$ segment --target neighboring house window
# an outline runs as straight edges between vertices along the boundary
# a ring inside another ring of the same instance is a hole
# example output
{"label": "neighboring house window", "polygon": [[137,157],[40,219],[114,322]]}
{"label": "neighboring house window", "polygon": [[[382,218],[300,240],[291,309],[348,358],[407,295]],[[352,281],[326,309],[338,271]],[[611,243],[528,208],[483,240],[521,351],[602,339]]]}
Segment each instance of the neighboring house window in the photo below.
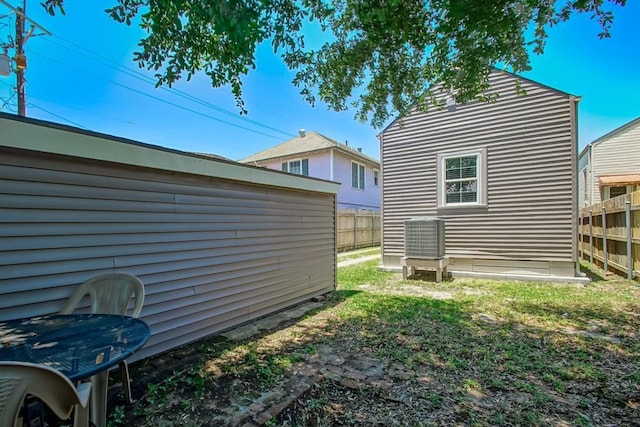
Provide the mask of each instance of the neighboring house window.
{"label": "neighboring house window", "polygon": [[486,205],[486,186],[485,182],[486,164],[486,149],[477,150],[479,151],[438,155],[438,205],[441,207],[458,207]]}
{"label": "neighboring house window", "polygon": [[376,169],[374,169],[373,172],[373,180],[374,186],[378,186],[379,184],[379,171]]}
{"label": "neighboring house window", "polygon": [[291,173],[296,174],[307,176],[309,175],[308,166],[308,159],[295,159],[297,160],[292,160],[282,163],[282,171]]}
{"label": "neighboring house window", "polygon": [[616,186],[608,187],[609,192],[608,197],[608,198],[612,198],[627,194],[627,186],[625,185],[623,186]]}
{"label": "neighboring house window", "polygon": [[352,187],[363,190],[365,189],[365,166],[356,162],[352,162]]}

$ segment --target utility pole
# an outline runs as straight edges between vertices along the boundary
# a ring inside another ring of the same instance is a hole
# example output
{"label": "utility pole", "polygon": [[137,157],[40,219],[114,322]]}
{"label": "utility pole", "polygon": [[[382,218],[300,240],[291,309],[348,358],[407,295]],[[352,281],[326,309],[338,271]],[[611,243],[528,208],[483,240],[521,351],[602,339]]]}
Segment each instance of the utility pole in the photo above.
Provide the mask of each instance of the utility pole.
{"label": "utility pole", "polygon": [[[1,45],[6,49],[11,48],[15,49],[14,62],[14,71],[16,74],[16,90],[18,101],[18,114],[21,116],[26,116],[25,73],[27,66],[26,56],[24,52],[24,46],[27,41],[33,34],[36,27],[43,33],[38,35],[51,35],[51,33],[31,19],[26,14],[26,0],[22,0],[22,7],[13,7],[4,0],[0,0],[0,4],[4,5],[16,14],[15,29],[15,37],[13,43],[5,44]],[[31,24],[31,28],[28,33],[25,33],[25,24],[27,21]]]}
{"label": "utility pole", "polygon": [[15,28],[15,58],[14,56],[16,75],[16,87],[18,99],[18,116],[26,116],[25,78],[24,76],[26,67],[26,58],[24,54],[24,50],[25,36],[24,38],[25,22],[24,15],[26,7],[26,0],[23,0],[23,8],[17,8],[18,12],[16,15]]}

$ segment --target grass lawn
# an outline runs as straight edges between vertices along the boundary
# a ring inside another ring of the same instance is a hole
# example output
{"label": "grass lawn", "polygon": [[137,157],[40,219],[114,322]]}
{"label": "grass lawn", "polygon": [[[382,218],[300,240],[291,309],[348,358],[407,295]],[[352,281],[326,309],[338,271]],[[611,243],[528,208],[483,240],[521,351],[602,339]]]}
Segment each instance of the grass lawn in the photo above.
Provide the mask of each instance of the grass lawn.
{"label": "grass lawn", "polygon": [[380,365],[381,382],[361,381],[357,387],[324,375],[278,415],[267,421],[265,425],[314,426],[354,425],[472,425],[485,426],[508,425],[603,426],[640,425],[640,285],[617,277],[605,279],[591,272],[597,280],[586,286],[460,279],[438,283],[423,281],[402,281],[400,274],[376,271],[378,260],[339,269],[338,288],[325,307],[292,324],[244,343],[227,343],[205,347],[201,364],[189,368],[159,384],[150,384],[145,397],[132,409],[114,408],[111,425],[213,425],[223,406],[250,407],[252,401],[290,379],[292,374],[329,353],[340,367],[364,358]]}
{"label": "grass lawn", "polygon": [[374,255],[381,255],[381,250],[379,246],[376,247],[366,248],[346,252],[338,253],[337,257],[337,261],[339,262],[347,260],[354,259]]}

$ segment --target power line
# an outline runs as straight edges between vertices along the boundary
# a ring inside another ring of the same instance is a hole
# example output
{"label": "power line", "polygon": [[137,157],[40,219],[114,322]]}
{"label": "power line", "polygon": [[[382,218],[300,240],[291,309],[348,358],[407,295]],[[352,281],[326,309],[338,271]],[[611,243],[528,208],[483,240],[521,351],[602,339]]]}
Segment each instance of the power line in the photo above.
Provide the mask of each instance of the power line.
{"label": "power line", "polygon": [[[152,78],[138,71],[125,66],[105,56],[95,52],[76,43],[56,35],[54,36],[66,43],[75,46],[80,49],[87,52],[93,56],[90,56],[76,49],[47,38],[49,42],[107,66],[146,83],[155,86],[156,81]],[[209,102],[203,100],[179,89],[160,86],[160,89],[181,97],[190,101],[209,108],[221,113],[257,126],[292,137],[296,136],[289,132],[283,131],[255,120],[249,119],[248,117],[240,116],[235,112],[230,111]]]}
{"label": "power line", "polygon": [[16,112],[17,105],[14,99],[16,96],[15,87],[7,83],[0,81],[3,85],[8,87],[12,90],[6,98],[0,96],[0,110],[6,109],[12,112]]}
{"label": "power line", "polygon": [[[40,101],[46,102],[51,105],[55,105],[61,107],[78,111],[94,116],[98,116],[121,122],[131,125],[156,131],[165,134],[177,136],[183,138],[192,138],[186,134],[182,134],[155,127],[148,126],[138,123],[127,120],[121,117],[117,117],[101,113],[97,113],[94,111],[90,111],[68,105],[56,104],[58,103],[43,100],[36,98],[30,98]],[[203,139],[201,142],[205,142]]]}
{"label": "power line", "polygon": [[[26,0],[22,0],[22,6],[14,7],[5,1],[0,0],[0,3],[11,10],[16,15],[15,22],[15,39],[8,44],[2,44],[5,51],[10,48],[14,49],[14,53],[13,60],[15,64],[14,72],[16,76],[16,87],[18,110],[18,115],[22,116],[26,116],[25,71],[27,67],[27,59],[24,53],[24,48],[27,41],[30,37],[34,35],[34,31],[37,27],[43,33],[38,35],[51,35],[48,31],[26,15]],[[31,24],[31,29],[25,33],[25,23]]]}
{"label": "power line", "polygon": [[[29,101],[28,106],[36,108],[41,110],[51,115],[74,125],[81,128],[88,130],[89,129],[79,124],[57,114],[47,110]],[[2,98],[0,98],[0,101],[3,101],[3,105],[0,106],[0,110],[5,109],[3,108],[12,106],[11,101],[15,94],[15,90],[11,96],[5,100]],[[16,89],[13,86],[2,81],[0,81],[3,85],[8,87],[12,89]],[[14,109],[10,111],[15,111],[15,107]]]}
{"label": "power line", "polygon": [[108,79],[94,73],[89,72],[80,68],[76,67],[46,56],[31,50],[32,53],[42,58],[50,61],[89,75],[112,84],[153,99],[173,106],[207,118],[216,121],[248,131],[266,136],[274,139],[281,140],[281,138],[243,126],[220,119],[212,116],[169,101],[128,86]]}
{"label": "power line", "polygon": [[73,125],[86,130],[90,130],[90,129],[78,123],[68,119],[64,117],[50,111],[31,102],[29,102],[28,105],[35,108],[39,109],[57,118],[67,122]]}
{"label": "power line", "polygon": [[17,104],[18,103],[13,102],[13,96],[8,97],[10,98],[0,98],[1,105],[0,106],[0,110],[7,109],[7,110],[12,112],[16,112]]}
{"label": "power line", "polygon": [[51,33],[43,27],[33,20],[27,16],[24,12],[24,8],[17,7],[19,8],[14,7],[10,4],[3,0],[0,0],[0,4],[2,4],[14,12],[17,16],[21,16],[24,20],[30,23],[32,27],[37,28],[42,31],[44,35],[51,35]]}

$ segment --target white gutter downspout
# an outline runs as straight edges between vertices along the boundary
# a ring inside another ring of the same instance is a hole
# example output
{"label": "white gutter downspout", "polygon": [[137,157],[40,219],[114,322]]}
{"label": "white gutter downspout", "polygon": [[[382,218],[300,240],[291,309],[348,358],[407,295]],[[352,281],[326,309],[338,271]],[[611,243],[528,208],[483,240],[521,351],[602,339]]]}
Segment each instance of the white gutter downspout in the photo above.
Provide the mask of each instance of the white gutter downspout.
{"label": "white gutter downspout", "polygon": [[330,150],[330,175],[329,180],[334,181],[334,150],[332,147]]}

